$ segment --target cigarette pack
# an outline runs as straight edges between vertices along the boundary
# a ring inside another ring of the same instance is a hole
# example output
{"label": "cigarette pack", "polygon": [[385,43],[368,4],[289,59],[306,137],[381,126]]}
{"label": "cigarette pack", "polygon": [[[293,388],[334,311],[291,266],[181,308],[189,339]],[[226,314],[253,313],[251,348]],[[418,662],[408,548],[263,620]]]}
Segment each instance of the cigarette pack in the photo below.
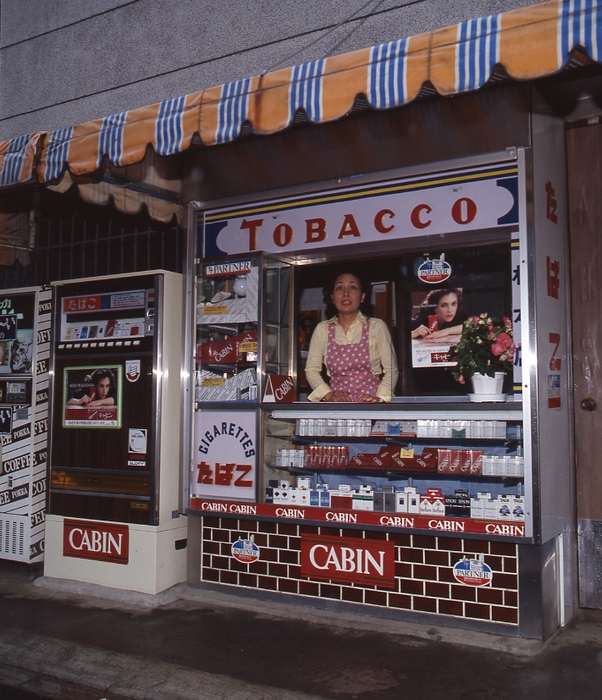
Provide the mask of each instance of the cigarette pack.
{"label": "cigarette pack", "polygon": [[451,449],[445,448],[437,449],[437,469],[439,473],[443,473],[445,474],[450,473],[451,457]]}
{"label": "cigarette pack", "polygon": [[352,499],[352,510],[373,511],[374,509],[374,497],[372,493],[354,493]]}
{"label": "cigarette pack", "polygon": [[497,501],[497,520],[512,520],[512,515],[513,501],[512,497],[499,495]]}
{"label": "cigarette pack", "polygon": [[346,494],[342,494],[336,495],[333,493],[330,500],[330,507],[334,509],[351,510],[353,501],[353,495],[350,493]]}
{"label": "cigarette pack", "polygon": [[470,473],[471,465],[471,450],[460,450],[460,473],[464,475]]}
{"label": "cigarette pack", "polygon": [[384,491],[384,512],[396,512],[397,508],[396,492],[394,491]]}
{"label": "cigarette pack", "polygon": [[482,474],[483,460],[483,450],[470,450],[470,475],[477,475]]}
{"label": "cigarette pack", "polygon": [[450,449],[450,461],[448,473],[453,474],[460,474],[461,454],[462,450],[458,449]]}
{"label": "cigarette pack", "polygon": [[513,504],[511,520],[515,521],[525,521],[525,504],[523,496],[513,496]]}
{"label": "cigarette pack", "polygon": [[483,499],[483,518],[486,520],[497,520],[497,510],[498,504],[497,499],[490,499]]}

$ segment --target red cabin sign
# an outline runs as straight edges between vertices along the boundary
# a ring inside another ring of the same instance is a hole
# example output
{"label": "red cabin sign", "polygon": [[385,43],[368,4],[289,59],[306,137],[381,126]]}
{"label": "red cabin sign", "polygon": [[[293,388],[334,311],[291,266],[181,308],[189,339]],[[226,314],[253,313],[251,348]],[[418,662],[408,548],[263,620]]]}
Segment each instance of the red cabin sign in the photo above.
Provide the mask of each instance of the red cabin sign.
{"label": "red cabin sign", "polygon": [[128,564],[129,558],[129,529],[127,525],[90,521],[66,520],[64,521],[63,540],[63,556],[95,560],[121,564]]}
{"label": "red cabin sign", "polygon": [[346,540],[338,537],[311,535],[303,535],[301,541],[301,574],[311,578],[391,588],[395,587],[395,548],[394,543],[382,540],[350,539]]}

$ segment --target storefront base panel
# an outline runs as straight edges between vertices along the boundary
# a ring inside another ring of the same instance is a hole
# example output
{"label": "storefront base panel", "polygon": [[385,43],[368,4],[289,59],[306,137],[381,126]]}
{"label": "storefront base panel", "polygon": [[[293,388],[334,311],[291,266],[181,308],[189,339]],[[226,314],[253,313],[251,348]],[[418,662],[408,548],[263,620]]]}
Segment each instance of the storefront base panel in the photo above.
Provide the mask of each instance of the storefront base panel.
{"label": "storefront base panel", "polygon": [[[64,543],[65,521],[70,522],[61,516],[48,515],[46,522],[46,543],[44,577],[91,583],[106,587],[155,595],[186,580],[186,558],[187,518],[181,517],[162,527],[118,524],[118,526],[127,528],[129,533],[129,543],[127,559],[124,563],[119,563],[65,555]],[[80,521],[95,525],[105,526],[108,524],[92,521]],[[94,549],[94,541],[91,537],[92,546],[87,549]]]}
{"label": "storefront base panel", "polygon": [[[378,532],[302,525],[288,522],[269,522],[204,516],[201,528],[201,581],[208,584],[220,584],[267,592],[290,594],[318,600],[372,606],[373,610],[419,614],[446,616],[451,624],[492,628],[506,628],[509,634],[518,634],[519,616],[518,546],[512,543],[412,534]],[[382,540],[395,546],[394,580],[385,586],[327,580],[315,580],[301,573],[301,543],[304,536],[319,536],[339,538],[342,543],[363,540]],[[463,559],[477,559],[481,554],[493,573],[489,585],[477,586],[463,584],[454,577],[454,564]],[[251,563],[243,563],[232,556],[232,545],[239,540],[252,540],[259,549],[259,558]]]}

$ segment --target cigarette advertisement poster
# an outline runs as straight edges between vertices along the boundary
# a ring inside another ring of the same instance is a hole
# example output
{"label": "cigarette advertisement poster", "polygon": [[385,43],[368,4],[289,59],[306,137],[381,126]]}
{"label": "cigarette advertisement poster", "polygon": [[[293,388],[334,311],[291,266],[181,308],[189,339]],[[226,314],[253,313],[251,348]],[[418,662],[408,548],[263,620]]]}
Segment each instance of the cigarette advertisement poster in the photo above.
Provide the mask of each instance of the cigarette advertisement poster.
{"label": "cigarette advertisement poster", "polygon": [[122,390],[122,368],[118,365],[101,365],[103,366],[69,367],[64,368],[64,376],[63,427],[85,428],[121,428]]}
{"label": "cigarette advertisement poster", "polygon": [[449,361],[449,349],[460,341],[464,317],[461,310],[462,302],[462,289],[456,288],[439,287],[431,290],[412,293],[412,319],[411,328],[412,364],[413,368],[436,367],[452,367],[457,363]]}
{"label": "cigarette advertisement poster", "polygon": [[0,374],[32,374],[33,333],[35,302],[35,294],[28,294],[14,295],[0,297]]}
{"label": "cigarette advertisement poster", "polygon": [[255,500],[256,468],[257,457],[256,440],[257,421],[255,411],[209,412],[200,411],[195,413],[194,462],[190,492],[192,497],[208,496],[239,500]]}

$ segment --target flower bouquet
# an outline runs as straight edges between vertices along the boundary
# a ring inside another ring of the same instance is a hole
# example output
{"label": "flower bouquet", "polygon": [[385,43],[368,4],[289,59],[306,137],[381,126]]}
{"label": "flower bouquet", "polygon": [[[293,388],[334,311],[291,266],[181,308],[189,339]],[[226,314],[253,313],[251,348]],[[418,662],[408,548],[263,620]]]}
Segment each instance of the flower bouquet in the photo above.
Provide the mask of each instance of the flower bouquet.
{"label": "flower bouquet", "polygon": [[505,317],[501,323],[483,312],[480,316],[469,317],[463,324],[461,340],[449,350],[450,361],[456,361],[456,365],[449,368],[455,378],[460,384],[464,384],[476,374],[494,377],[497,372],[507,373],[512,370],[515,347],[511,320]]}

